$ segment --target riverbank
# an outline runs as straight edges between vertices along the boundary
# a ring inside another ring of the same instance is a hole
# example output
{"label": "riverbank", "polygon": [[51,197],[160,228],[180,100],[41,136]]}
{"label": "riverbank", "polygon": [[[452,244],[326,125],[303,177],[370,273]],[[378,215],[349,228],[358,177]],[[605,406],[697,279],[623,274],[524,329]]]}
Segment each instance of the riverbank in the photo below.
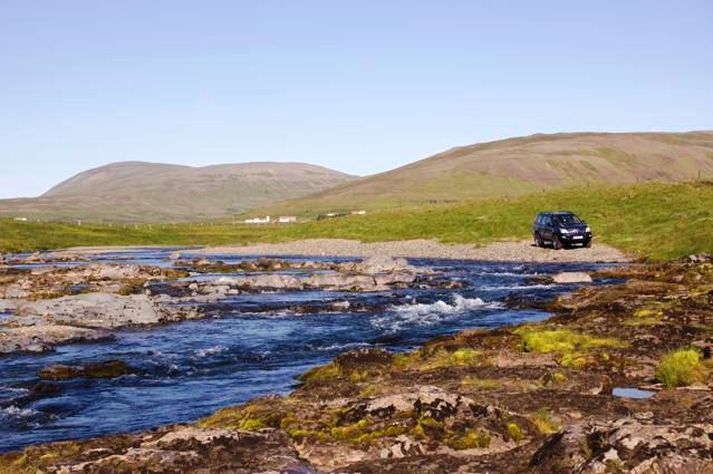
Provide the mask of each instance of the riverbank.
{"label": "riverbank", "polygon": [[[632,261],[632,257],[609,245],[598,243],[593,244],[591,248],[576,248],[559,250],[535,247],[530,240],[504,241],[478,246],[467,244],[448,244],[426,239],[419,239],[398,241],[368,242],[344,239],[307,239],[295,241],[278,243],[262,243],[243,245],[196,247],[175,250],[172,259],[179,259],[185,256],[217,255],[230,256],[325,256],[361,258],[368,257],[391,257],[493,261],[533,263],[567,263],[586,262],[619,263]],[[122,252],[134,250],[142,247],[129,246],[105,247],[78,247],[38,254],[49,260],[81,259],[86,256],[109,252]],[[148,246],[143,248],[165,249],[173,247]]]}
{"label": "riverbank", "polygon": [[605,270],[603,275],[627,279],[626,283],[584,288],[549,305],[554,316],[542,323],[491,330],[467,331],[433,340],[419,350],[404,354],[391,354],[379,349],[363,349],[345,353],[331,363],[303,374],[300,387],[288,396],[272,396],[222,410],[193,424],[175,425],[141,433],[108,436],[80,442],[51,443],[0,456],[2,472],[92,472],[179,471],[243,472],[292,471],[309,472],[603,472],[608,469],[633,472],[705,472],[713,467],[713,388],[710,377],[713,340],[713,259],[707,257],[669,263]]}

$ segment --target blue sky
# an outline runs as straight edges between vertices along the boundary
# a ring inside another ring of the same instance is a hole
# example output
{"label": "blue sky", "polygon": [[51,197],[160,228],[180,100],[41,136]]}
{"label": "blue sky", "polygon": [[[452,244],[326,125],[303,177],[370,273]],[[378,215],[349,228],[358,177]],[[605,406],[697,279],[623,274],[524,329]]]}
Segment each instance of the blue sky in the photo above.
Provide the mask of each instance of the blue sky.
{"label": "blue sky", "polygon": [[77,172],[114,161],[137,160],[199,165],[260,160],[311,162],[362,175],[393,168],[454,146],[531,133],[586,130],[627,131],[713,129],[713,1],[700,1],[396,1],[330,1],[32,0],[0,0],[0,197],[33,196]]}

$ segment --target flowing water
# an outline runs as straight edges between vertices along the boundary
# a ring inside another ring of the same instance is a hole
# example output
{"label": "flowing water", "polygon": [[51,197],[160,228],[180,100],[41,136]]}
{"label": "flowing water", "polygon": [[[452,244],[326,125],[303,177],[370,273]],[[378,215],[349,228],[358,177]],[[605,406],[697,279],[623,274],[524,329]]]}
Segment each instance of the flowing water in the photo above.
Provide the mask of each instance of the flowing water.
{"label": "flowing water", "polygon": [[[0,453],[35,443],[138,430],[169,423],[195,420],[223,406],[240,403],[262,394],[289,392],[296,382],[295,376],[316,365],[323,364],[345,350],[361,347],[378,347],[398,351],[413,348],[434,336],[453,333],[466,328],[494,327],[547,318],[545,312],[507,308],[506,299],[544,300],[573,289],[578,285],[548,285],[529,281],[532,276],[563,271],[588,271],[599,267],[595,264],[530,264],[410,259],[410,263],[443,271],[447,278],[464,281],[464,289],[399,290],[379,293],[348,293],[297,291],[242,295],[221,302],[214,317],[152,328],[119,330],[115,341],[61,346],[56,351],[39,355],[19,354],[0,357]],[[118,358],[137,369],[137,373],[113,379],[81,379],[41,384],[36,372],[49,364],[79,364]],[[168,250],[147,249],[93,256],[96,261],[169,265]],[[334,309],[334,302],[361,308],[356,312]],[[231,263],[250,257],[210,256]],[[308,313],[291,311],[297,305],[313,308]],[[345,260],[320,257],[311,260]]]}

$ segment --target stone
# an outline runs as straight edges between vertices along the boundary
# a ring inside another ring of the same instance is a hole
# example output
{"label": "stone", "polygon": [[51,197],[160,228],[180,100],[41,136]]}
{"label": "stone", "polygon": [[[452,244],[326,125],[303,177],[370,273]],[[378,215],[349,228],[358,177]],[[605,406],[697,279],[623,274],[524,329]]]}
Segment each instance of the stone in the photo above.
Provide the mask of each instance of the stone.
{"label": "stone", "polygon": [[133,370],[122,361],[118,360],[110,360],[112,361],[94,362],[79,366],[71,366],[60,364],[56,364],[41,368],[38,374],[40,378],[48,380],[63,380],[82,377],[91,378],[112,378],[133,373]]}
{"label": "stone", "polygon": [[584,272],[561,272],[552,276],[552,281],[558,284],[581,283],[591,283],[592,279],[590,275]]}
{"label": "stone", "polygon": [[107,331],[96,329],[75,327],[67,325],[46,323],[39,325],[14,327],[0,326],[0,354],[19,351],[24,352],[43,352],[52,351],[55,345],[80,342],[94,342],[107,339],[112,336]]}

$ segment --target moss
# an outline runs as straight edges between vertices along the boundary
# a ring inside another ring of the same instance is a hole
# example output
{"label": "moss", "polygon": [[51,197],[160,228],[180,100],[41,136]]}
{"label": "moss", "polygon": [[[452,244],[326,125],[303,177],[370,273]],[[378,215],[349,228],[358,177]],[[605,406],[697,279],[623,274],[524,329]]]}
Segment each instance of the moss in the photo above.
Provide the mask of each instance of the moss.
{"label": "moss", "polygon": [[446,442],[447,445],[452,448],[457,450],[461,450],[479,448],[486,448],[490,445],[492,438],[490,434],[486,432],[474,429],[466,431],[463,435],[449,438]]}
{"label": "moss", "polygon": [[664,315],[663,311],[659,309],[647,308],[639,308],[632,313],[632,317],[625,321],[624,324],[628,326],[654,326],[660,324]]}
{"label": "moss", "polygon": [[333,362],[331,363],[311,369],[299,376],[299,380],[306,383],[316,382],[338,378],[343,375],[339,366]]}
{"label": "moss", "polygon": [[580,350],[586,350],[594,348],[607,347],[621,348],[627,345],[615,338],[597,337],[564,329],[548,330],[550,329],[535,329],[526,326],[516,329],[514,332],[523,338],[522,349],[528,352],[550,353],[554,352],[563,353],[571,353]]}
{"label": "moss", "polygon": [[533,423],[541,433],[545,434],[549,434],[561,431],[561,425],[554,419],[552,415],[549,411],[545,409],[541,409],[536,412],[529,417]]}
{"label": "moss", "polygon": [[31,301],[36,301],[50,299],[57,299],[62,297],[76,295],[89,292],[92,289],[88,286],[67,286],[63,288],[47,291],[35,291],[26,298]]}
{"label": "moss", "polygon": [[418,420],[413,432],[415,436],[423,438],[424,437],[429,437],[438,439],[442,437],[444,433],[444,423],[429,417],[420,417]]}
{"label": "moss", "polygon": [[248,405],[224,408],[217,411],[211,415],[198,421],[197,425],[202,428],[222,428],[246,431],[255,431],[264,428],[277,428],[281,426],[282,420],[285,416],[278,401],[273,399],[269,400],[257,400]]}
{"label": "moss", "polygon": [[580,369],[586,367],[595,363],[595,359],[590,355],[582,353],[576,352],[571,353],[567,353],[557,360],[562,367]]}
{"label": "moss", "polygon": [[551,378],[552,382],[556,384],[560,384],[565,382],[568,380],[566,375],[561,372],[555,372],[551,374]]}
{"label": "moss", "polygon": [[326,432],[322,431],[301,429],[297,428],[287,429],[287,433],[291,438],[298,439],[312,439],[317,440],[322,442],[326,442],[330,440],[329,436]]}
{"label": "moss", "polygon": [[485,354],[481,351],[465,347],[467,348],[459,348],[453,351],[442,348],[431,350],[424,349],[404,354],[397,354],[394,356],[393,365],[397,367],[406,368],[423,371],[449,367],[458,367],[478,365],[485,361]]}
{"label": "moss", "polygon": [[466,377],[461,382],[462,387],[479,389],[480,390],[491,390],[496,388],[499,386],[499,382],[494,379],[481,379],[473,377]]}
{"label": "moss", "polygon": [[145,279],[131,279],[126,281],[118,291],[119,295],[125,296],[142,293],[144,289]]}
{"label": "moss", "polygon": [[335,440],[345,442],[352,444],[369,444],[375,440],[387,437],[394,437],[405,433],[409,430],[405,426],[399,425],[394,425],[379,429],[373,429],[365,418],[353,424],[345,426],[331,428],[330,433],[331,437]]}
{"label": "moss", "polygon": [[633,317],[638,318],[646,318],[654,316],[659,316],[659,317],[663,315],[663,312],[659,310],[656,310],[648,308],[640,308],[633,312]]}
{"label": "moss", "polygon": [[79,442],[69,441],[28,447],[20,456],[12,453],[0,456],[0,473],[34,473],[47,471],[46,467],[57,460],[70,458],[79,454],[85,450],[84,445]]}
{"label": "moss", "polygon": [[507,424],[508,435],[509,434],[511,438],[515,443],[519,443],[524,437],[523,431],[517,423],[511,422]]}
{"label": "moss", "polygon": [[709,378],[709,369],[701,362],[702,354],[696,349],[691,348],[689,349],[684,348],[668,353],[661,361],[655,371],[656,378],[668,388],[690,385],[696,383],[703,383]]}
{"label": "moss", "polygon": [[345,441],[352,441],[359,436],[362,435],[369,425],[367,419],[362,419],[357,422],[350,425],[332,428],[330,431],[331,436],[336,440]]}

